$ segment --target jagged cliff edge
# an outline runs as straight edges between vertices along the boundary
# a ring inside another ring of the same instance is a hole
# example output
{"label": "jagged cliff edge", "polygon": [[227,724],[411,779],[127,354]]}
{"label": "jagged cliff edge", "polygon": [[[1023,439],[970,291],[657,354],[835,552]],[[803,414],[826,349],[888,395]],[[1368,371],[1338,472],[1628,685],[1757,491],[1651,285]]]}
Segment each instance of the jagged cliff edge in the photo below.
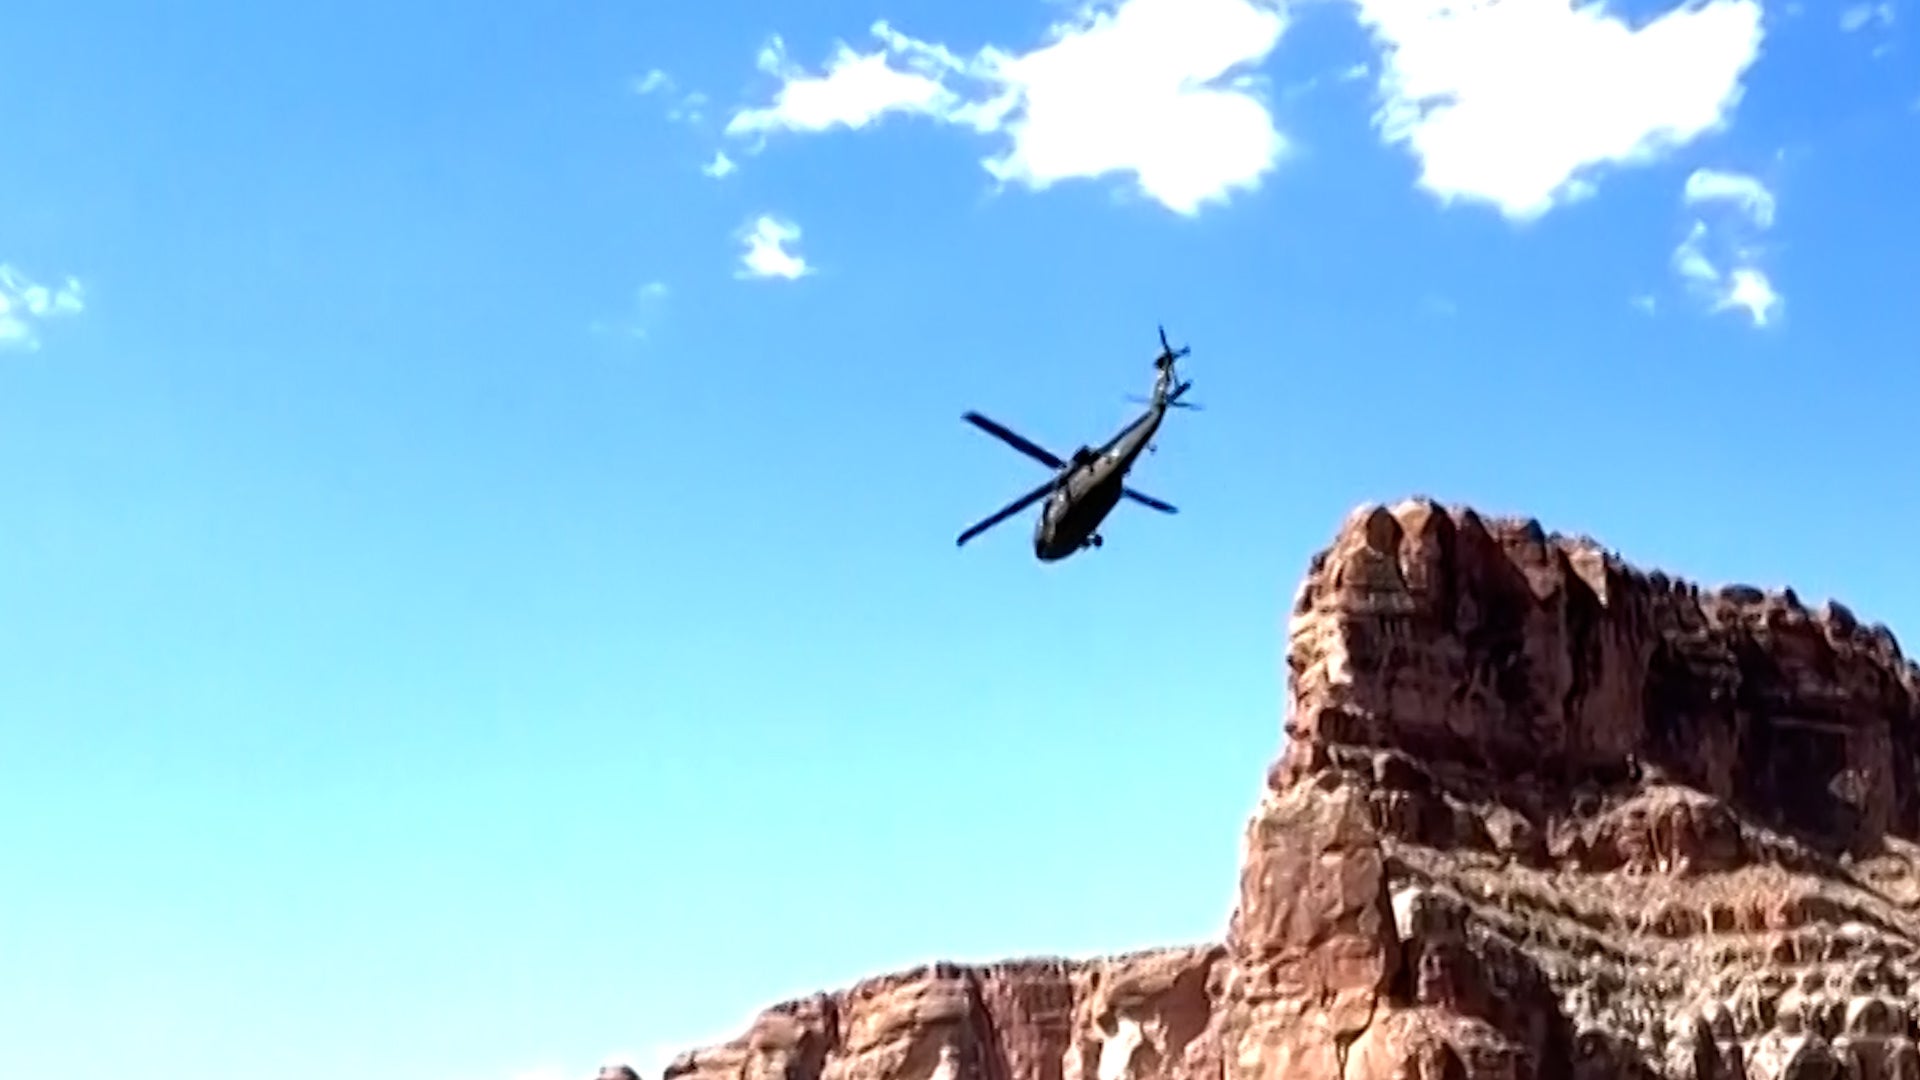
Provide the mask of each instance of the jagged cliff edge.
{"label": "jagged cliff edge", "polygon": [[1838,603],[1808,610],[1791,591],[1701,587],[1633,568],[1589,539],[1546,534],[1539,524],[1416,500],[1358,509],[1311,564],[1289,619],[1287,741],[1246,830],[1238,903],[1221,942],[1085,960],[1035,959],[980,966],[934,964],[770,1007],[735,1041],[681,1054],[662,1080],[1260,1080],[1616,1077],[1920,1080],[1920,791],[1916,790],[1920,673],[1885,626],[1864,624]]}

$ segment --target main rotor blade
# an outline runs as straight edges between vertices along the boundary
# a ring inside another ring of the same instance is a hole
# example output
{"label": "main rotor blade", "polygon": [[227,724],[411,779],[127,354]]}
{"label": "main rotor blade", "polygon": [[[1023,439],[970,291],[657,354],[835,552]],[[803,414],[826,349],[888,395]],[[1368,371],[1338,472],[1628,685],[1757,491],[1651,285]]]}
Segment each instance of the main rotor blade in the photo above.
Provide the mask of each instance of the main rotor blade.
{"label": "main rotor blade", "polygon": [[965,413],[963,419],[1000,439],[1030,457],[1054,469],[1062,468],[1065,463],[1060,457],[1000,424],[976,412]]}
{"label": "main rotor blade", "polygon": [[1178,513],[1177,507],[1129,488],[1123,487],[1122,492],[1123,496],[1147,506],[1165,513],[1172,514]]}
{"label": "main rotor blade", "polygon": [[957,538],[956,546],[962,546],[969,540],[1021,511],[1051,492],[1058,480],[1051,478],[1046,482],[1004,507],[999,511],[968,529]]}

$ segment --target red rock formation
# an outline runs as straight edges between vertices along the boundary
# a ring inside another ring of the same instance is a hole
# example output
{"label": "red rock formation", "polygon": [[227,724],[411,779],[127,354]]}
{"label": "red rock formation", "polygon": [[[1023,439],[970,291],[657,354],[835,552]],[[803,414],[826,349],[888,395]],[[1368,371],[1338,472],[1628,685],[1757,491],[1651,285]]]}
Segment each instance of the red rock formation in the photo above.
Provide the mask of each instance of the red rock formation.
{"label": "red rock formation", "polygon": [[1087,961],[1036,961],[979,968],[938,965],[771,1009],[735,1044],[681,1056],[665,1080],[1407,1080],[1671,1076],[1702,1080],[1920,1080],[1920,789],[1920,674],[1884,626],[1865,627],[1836,603],[1809,610],[1791,593],[1735,587],[1712,590],[1635,570],[1591,541],[1547,535],[1539,525],[1415,502],[1358,510],[1312,563],[1289,622],[1287,747],[1248,826],[1238,902],[1223,944]]}
{"label": "red rock formation", "polygon": [[722,1046],[684,1053],[665,1070],[665,1080],[1116,1080],[1118,1076],[1178,1080],[1205,1075],[1206,1059],[1190,1060],[1189,1054],[1214,1014],[1213,972],[1223,957],[1217,946],[1169,949],[1086,961],[1042,959],[981,966],[938,964],[865,981],[847,990],[774,1006],[761,1014],[742,1037]]}
{"label": "red rock formation", "polygon": [[1731,587],[1710,593],[1660,574],[1642,575],[1590,541],[1546,536],[1536,521],[1488,520],[1419,501],[1357,511],[1299,589],[1290,634],[1292,774],[1311,770],[1329,745],[1398,748],[1431,767],[1464,767],[1533,817],[1591,784],[1619,779],[1640,764],[1820,843],[1870,847],[1891,828],[1912,836],[1920,819],[1914,779],[1917,674],[1884,626],[1864,627],[1836,603],[1809,612],[1793,593]]}

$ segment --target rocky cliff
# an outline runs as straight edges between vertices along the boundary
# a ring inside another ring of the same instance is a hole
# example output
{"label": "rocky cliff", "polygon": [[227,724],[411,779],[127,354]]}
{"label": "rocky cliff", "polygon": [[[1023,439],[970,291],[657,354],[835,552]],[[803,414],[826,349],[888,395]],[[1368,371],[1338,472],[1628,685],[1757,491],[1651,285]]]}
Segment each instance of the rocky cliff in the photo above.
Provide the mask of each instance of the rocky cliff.
{"label": "rocky cliff", "polygon": [[1703,587],[1635,569],[1590,540],[1547,534],[1539,525],[1416,501],[1356,511],[1311,565],[1288,622],[1288,738],[1245,833],[1238,903],[1221,942],[1106,958],[931,966],[769,1008],[739,1040],[678,1057],[663,1080],[1438,1080],[1671,1076],[1715,1080],[1920,1080],[1920,790],[1915,789],[1920,677],[1889,632],[1832,603],[1810,610],[1790,591]]}

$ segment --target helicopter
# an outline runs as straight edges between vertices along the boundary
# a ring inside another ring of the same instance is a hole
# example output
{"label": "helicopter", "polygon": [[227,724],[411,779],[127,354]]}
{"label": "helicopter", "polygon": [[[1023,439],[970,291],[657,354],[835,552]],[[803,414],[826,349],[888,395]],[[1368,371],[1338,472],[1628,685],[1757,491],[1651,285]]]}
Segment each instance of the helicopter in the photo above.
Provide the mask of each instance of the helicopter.
{"label": "helicopter", "polygon": [[1097,449],[1083,445],[1066,460],[976,411],[963,414],[963,419],[1053,470],[1056,475],[959,535],[957,547],[1044,498],[1046,502],[1036,523],[1033,539],[1034,555],[1042,562],[1056,562],[1086,548],[1104,545],[1098,528],[1123,497],[1166,514],[1178,513],[1177,508],[1125,485],[1125,478],[1142,452],[1154,450],[1151,441],[1169,408],[1200,409],[1198,405],[1180,400],[1193,383],[1178,381],[1174,362],[1190,353],[1190,347],[1171,348],[1164,327],[1158,328],[1162,349],[1155,361],[1156,375],[1146,410]]}

